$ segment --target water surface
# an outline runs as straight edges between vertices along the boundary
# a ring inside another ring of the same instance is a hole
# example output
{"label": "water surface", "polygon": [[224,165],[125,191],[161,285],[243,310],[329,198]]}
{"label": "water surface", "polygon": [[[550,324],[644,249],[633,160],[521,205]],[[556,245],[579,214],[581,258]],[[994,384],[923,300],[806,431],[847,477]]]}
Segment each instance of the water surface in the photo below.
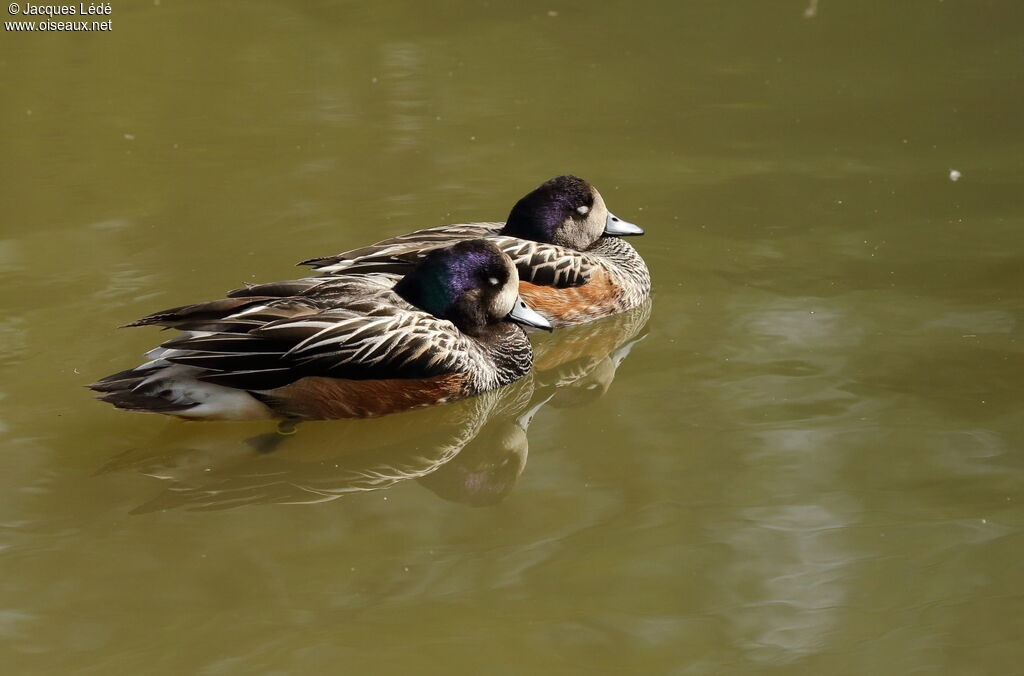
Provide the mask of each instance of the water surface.
{"label": "water surface", "polygon": [[[1021,419],[1024,131],[1024,27],[1016,2],[744,2],[346,3],[113,3],[112,33],[2,35],[0,289],[0,656],[12,673],[359,673],[1012,674],[1021,664],[1024,455]],[[316,423],[265,453],[252,444],[272,426],[189,424],[121,412],[93,401],[81,385],[131,364],[160,338],[155,330],[113,328],[155,310],[208,297],[247,282],[292,277],[292,264],[426,225],[503,218],[516,199],[544,179],[568,171],[592,180],[615,213],[648,229],[636,243],[651,267],[655,291],[649,318],[607,338],[586,336],[549,370],[493,397],[367,424]]]}

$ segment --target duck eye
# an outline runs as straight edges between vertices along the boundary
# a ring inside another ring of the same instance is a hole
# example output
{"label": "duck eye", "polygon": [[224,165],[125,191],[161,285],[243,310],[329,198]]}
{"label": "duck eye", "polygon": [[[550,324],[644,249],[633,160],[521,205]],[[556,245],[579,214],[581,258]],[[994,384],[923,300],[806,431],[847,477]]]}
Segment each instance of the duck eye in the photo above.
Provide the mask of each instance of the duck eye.
{"label": "duck eye", "polygon": [[489,277],[487,281],[492,286],[496,286],[499,284],[499,280],[495,277]]}
{"label": "duck eye", "polygon": [[577,206],[576,211],[582,215],[586,215],[589,211],[590,209],[587,205],[582,205],[578,207]]}

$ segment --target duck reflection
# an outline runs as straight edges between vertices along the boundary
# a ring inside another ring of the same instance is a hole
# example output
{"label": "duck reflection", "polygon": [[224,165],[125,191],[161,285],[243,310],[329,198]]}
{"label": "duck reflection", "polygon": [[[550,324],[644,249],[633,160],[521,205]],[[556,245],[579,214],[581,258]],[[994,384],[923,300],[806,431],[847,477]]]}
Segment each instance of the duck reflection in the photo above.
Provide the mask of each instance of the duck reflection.
{"label": "duck reflection", "polygon": [[464,446],[452,460],[442,465],[434,471],[418,478],[419,483],[446,500],[473,506],[484,506],[498,503],[513,489],[526,466],[529,448],[527,434],[530,422],[535,414],[554,394],[549,395],[533,405],[516,417],[496,416],[487,422],[481,432]]}
{"label": "duck reflection", "polygon": [[534,337],[535,369],[530,375],[506,387],[452,403],[378,418],[307,422],[291,427],[283,424],[275,431],[264,423],[194,423],[171,421],[147,448],[129,451],[110,459],[100,472],[136,472],[168,482],[165,491],[132,511],[138,513],[175,508],[210,510],[265,503],[296,504],[330,501],[348,494],[381,490],[414,479],[441,498],[470,506],[494,505],[504,499],[515,486],[526,465],[529,451],[527,434],[531,422],[546,404],[558,407],[581,406],[603,395],[610,387],[617,369],[635,344],[642,340],[651,305],[649,301],[631,311],[593,323]]}

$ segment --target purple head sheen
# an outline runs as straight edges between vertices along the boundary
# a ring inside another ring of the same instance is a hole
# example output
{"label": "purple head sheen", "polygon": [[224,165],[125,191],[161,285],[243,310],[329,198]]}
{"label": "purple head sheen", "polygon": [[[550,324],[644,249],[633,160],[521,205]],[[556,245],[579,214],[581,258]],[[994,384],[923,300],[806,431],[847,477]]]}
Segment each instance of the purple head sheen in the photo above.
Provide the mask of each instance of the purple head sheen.
{"label": "purple head sheen", "polygon": [[584,179],[568,175],[554,178],[546,182],[522,198],[516,203],[508,217],[503,233],[508,235],[550,244],[556,240],[557,232],[567,218],[576,217],[580,206],[591,206],[593,202],[592,188]]}
{"label": "purple head sheen", "polygon": [[480,286],[485,273],[496,264],[501,265],[500,252],[494,245],[482,240],[473,240],[431,252],[417,267],[396,285],[395,291],[413,305],[436,316],[447,318],[451,307],[462,294]]}

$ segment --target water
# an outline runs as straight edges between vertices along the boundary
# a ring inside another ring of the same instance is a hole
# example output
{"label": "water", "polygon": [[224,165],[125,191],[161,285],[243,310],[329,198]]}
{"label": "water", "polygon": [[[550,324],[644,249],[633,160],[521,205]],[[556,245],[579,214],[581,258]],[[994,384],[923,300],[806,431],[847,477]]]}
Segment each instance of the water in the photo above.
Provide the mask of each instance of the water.
{"label": "water", "polygon": [[[1013,673],[1022,661],[1022,333],[1024,126],[1024,25],[1013,2],[563,2],[539,3],[249,3],[236,7],[197,2],[113,3],[112,33],[5,34],[2,42],[0,315],[0,654],[10,673],[541,673],[802,674]],[[281,441],[267,425],[188,424],[118,411],[92,401],[81,385],[130,365],[159,338],[154,330],[113,328],[162,307],[205,298],[245,282],[294,276],[293,263],[431,224],[502,219],[516,199],[545,178],[575,172],[597,184],[613,212],[648,229],[637,243],[655,278],[649,321],[548,339],[549,366],[513,389],[454,406],[363,423],[316,423]]]}

